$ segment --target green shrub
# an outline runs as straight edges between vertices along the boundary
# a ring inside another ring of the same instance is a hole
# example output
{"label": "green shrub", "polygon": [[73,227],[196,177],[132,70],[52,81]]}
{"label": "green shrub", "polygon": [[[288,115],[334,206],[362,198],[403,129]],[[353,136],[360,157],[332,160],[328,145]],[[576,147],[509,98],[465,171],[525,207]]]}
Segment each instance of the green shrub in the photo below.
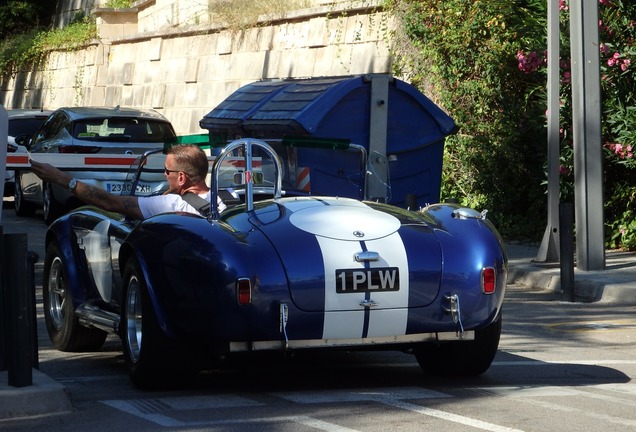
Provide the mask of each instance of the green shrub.
{"label": "green shrub", "polygon": [[62,49],[74,50],[82,48],[88,43],[97,37],[97,31],[95,21],[88,18],[82,18],[61,29],[49,30],[33,29],[6,39],[0,42],[0,69],[4,75],[13,74],[21,70],[36,68],[51,50]]}
{"label": "green shrub", "polygon": [[545,85],[545,78],[519,73],[517,55],[526,42],[540,38],[545,30],[545,21],[537,18],[537,6],[531,2],[443,0],[393,0],[387,5],[401,20],[405,34],[418,51],[407,56],[399,54],[403,46],[397,45],[395,73],[408,76],[412,83],[428,94],[454,118],[460,129],[459,135],[446,138],[441,199],[456,198],[463,204],[480,209],[488,208],[490,217],[505,236],[520,239],[538,239],[545,229],[546,199],[542,186],[546,151],[545,112],[545,97],[538,89]]}

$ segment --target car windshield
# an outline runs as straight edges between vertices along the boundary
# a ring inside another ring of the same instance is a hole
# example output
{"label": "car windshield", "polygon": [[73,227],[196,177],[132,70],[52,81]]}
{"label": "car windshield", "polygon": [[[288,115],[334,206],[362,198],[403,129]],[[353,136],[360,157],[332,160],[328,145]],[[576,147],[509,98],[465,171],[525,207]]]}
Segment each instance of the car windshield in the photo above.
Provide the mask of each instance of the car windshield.
{"label": "car windshield", "polygon": [[14,137],[27,134],[33,134],[46,119],[46,115],[41,117],[29,118],[14,118],[9,120],[8,127],[8,135]]}
{"label": "car windshield", "polygon": [[139,118],[126,118],[118,117],[116,118],[100,118],[88,119],[77,121],[73,124],[72,134],[75,139],[90,141],[123,141],[127,142],[131,141],[138,142],[163,142],[174,139],[175,135],[169,123],[155,120]]}

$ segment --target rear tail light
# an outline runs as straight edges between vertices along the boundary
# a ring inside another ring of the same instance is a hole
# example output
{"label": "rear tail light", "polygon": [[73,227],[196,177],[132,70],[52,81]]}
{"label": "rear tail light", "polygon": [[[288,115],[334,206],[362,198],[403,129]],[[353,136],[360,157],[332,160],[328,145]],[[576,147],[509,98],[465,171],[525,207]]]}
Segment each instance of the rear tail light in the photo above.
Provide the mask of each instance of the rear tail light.
{"label": "rear tail light", "polygon": [[482,290],[484,294],[494,294],[496,287],[496,278],[495,269],[491,267],[482,268],[481,279]]}
{"label": "rear tail light", "polygon": [[101,146],[91,146],[67,145],[63,145],[58,147],[59,153],[72,154],[92,154],[97,153],[101,150]]}
{"label": "rear tail light", "polygon": [[250,304],[252,299],[252,295],[251,280],[248,278],[241,278],[237,280],[236,286],[237,300],[239,305],[245,305]]}

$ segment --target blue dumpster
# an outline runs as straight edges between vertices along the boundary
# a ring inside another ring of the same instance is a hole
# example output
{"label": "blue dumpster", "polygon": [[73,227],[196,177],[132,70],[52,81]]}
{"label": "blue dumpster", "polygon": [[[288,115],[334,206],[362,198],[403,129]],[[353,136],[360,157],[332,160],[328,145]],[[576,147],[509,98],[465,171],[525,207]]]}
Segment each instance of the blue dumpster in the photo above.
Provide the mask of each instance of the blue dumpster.
{"label": "blue dumpster", "polygon": [[[246,85],[237,90],[201,119],[200,126],[210,132],[211,136],[232,139],[239,137],[274,139],[290,136],[349,139],[352,143],[364,146],[369,153],[371,162],[383,159],[377,170],[387,169],[388,181],[375,186],[371,183],[370,188],[379,188],[377,196],[381,198],[386,191],[386,200],[392,204],[404,206],[407,201],[413,202],[414,196],[419,206],[439,201],[444,142],[446,136],[456,132],[455,121],[417,89],[409,84],[385,74],[355,76],[261,81]],[[303,158],[312,158],[311,183],[319,183],[332,195],[355,195],[355,187],[348,193],[347,182],[342,180],[343,175],[331,160],[318,161],[310,150],[299,151],[299,165]]]}

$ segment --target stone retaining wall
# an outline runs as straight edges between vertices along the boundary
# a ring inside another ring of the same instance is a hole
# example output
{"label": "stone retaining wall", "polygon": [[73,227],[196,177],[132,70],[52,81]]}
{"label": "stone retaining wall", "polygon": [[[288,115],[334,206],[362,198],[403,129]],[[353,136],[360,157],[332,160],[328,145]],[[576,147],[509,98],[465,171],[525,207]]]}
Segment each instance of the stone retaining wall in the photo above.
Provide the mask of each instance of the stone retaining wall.
{"label": "stone retaining wall", "polygon": [[111,35],[77,52],[56,51],[51,54],[43,70],[22,73],[2,80],[0,87],[0,103],[8,108],[41,107],[52,109],[62,106],[130,106],[156,109],[171,120],[178,134],[200,133],[199,120],[232,92],[245,84],[262,79],[295,78],[350,75],[370,73],[389,73],[391,68],[389,36],[393,21],[379,6],[379,0],[360,2],[347,2],[301,10],[275,22],[238,32],[216,25],[199,25],[119,36]]}

